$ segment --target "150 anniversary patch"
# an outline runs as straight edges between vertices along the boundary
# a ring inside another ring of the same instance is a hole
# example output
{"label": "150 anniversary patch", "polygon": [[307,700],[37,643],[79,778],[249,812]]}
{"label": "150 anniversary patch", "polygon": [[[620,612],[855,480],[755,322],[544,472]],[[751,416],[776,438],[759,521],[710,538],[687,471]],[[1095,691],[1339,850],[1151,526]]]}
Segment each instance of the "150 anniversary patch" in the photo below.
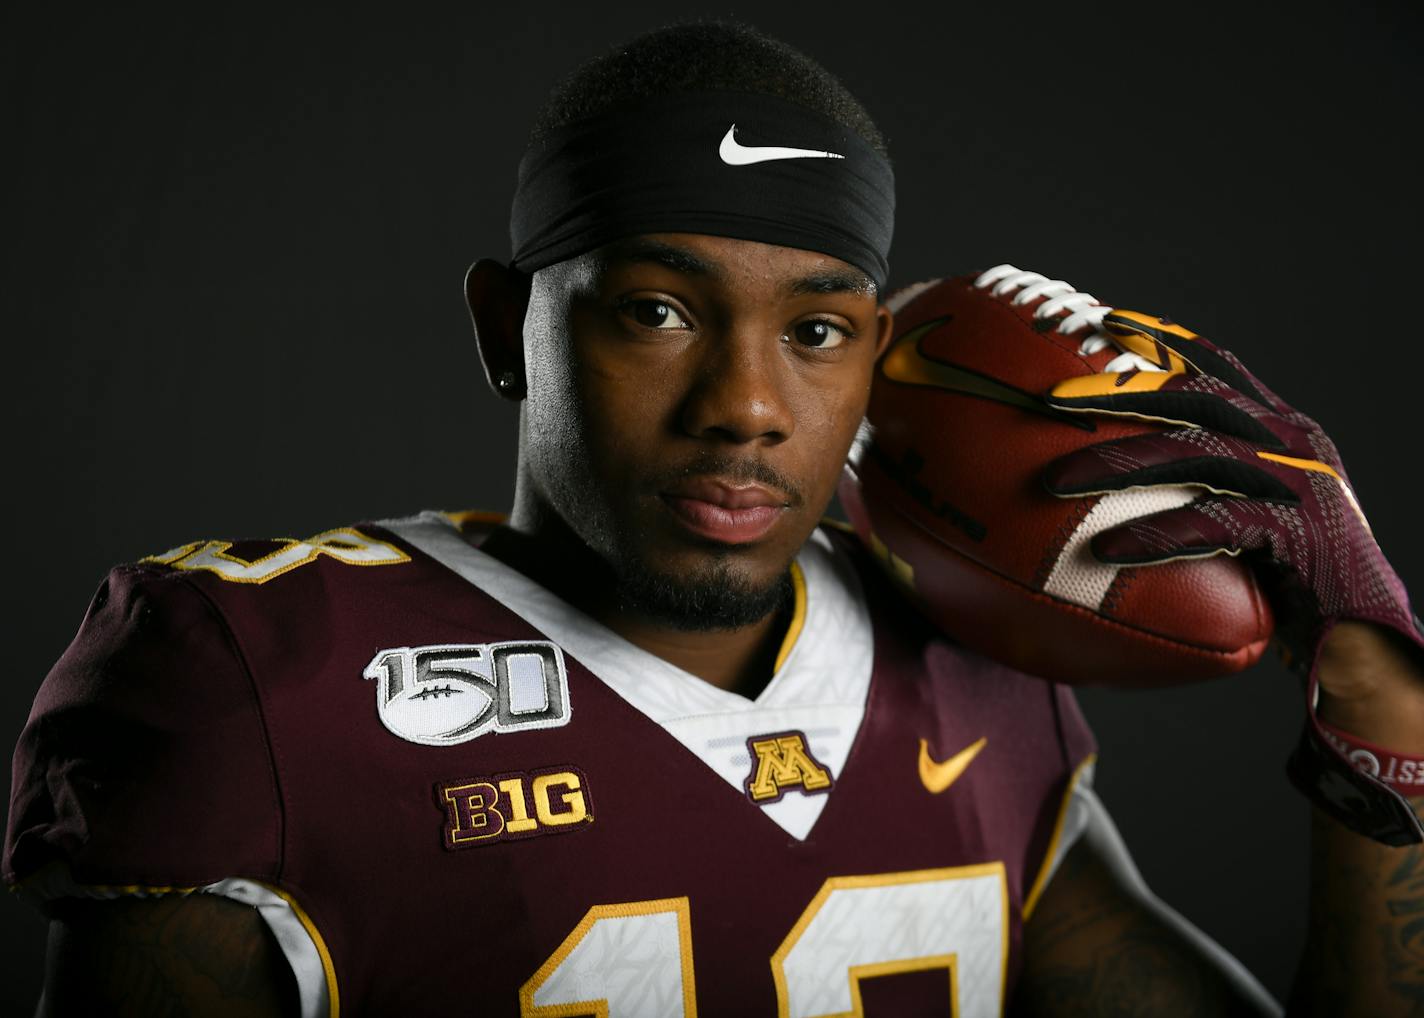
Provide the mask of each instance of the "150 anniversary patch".
{"label": "150 anniversary patch", "polygon": [[393,734],[412,742],[434,746],[464,743],[489,732],[504,733],[557,727],[567,724],[571,717],[566,669],[561,649],[549,641],[518,641],[475,645],[435,645],[381,649],[362,672],[363,679],[374,680],[379,719]]}

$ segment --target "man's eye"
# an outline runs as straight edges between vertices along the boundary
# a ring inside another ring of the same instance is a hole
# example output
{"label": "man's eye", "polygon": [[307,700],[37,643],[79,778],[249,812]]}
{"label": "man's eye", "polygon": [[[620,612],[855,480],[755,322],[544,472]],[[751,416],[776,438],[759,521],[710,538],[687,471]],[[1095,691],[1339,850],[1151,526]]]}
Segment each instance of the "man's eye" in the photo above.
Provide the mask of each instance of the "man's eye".
{"label": "man's eye", "polygon": [[640,325],[650,329],[667,330],[687,328],[687,323],[670,305],[662,301],[651,299],[639,299],[624,302],[620,307],[621,311],[634,319]]}
{"label": "man's eye", "polygon": [[815,319],[798,323],[792,330],[792,335],[798,343],[816,349],[832,349],[840,346],[850,338],[851,334],[848,330],[829,321],[820,319]]}

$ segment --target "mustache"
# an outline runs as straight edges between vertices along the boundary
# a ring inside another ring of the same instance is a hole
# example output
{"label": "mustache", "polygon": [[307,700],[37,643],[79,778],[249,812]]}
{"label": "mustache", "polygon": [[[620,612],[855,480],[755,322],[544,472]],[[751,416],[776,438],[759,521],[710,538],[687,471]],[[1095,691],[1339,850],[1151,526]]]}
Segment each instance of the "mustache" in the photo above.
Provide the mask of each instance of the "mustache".
{"label": "mustache", "polygon": [[804,493],[794,481],[762,460],[707,454],[698,457],[681,466],[659,474],[653,480],[654,486],[660,491],[690,477],[707,477],[739,484],[757,484],[771,489],[783,497],[790,507],[797,508],[804,504]]}

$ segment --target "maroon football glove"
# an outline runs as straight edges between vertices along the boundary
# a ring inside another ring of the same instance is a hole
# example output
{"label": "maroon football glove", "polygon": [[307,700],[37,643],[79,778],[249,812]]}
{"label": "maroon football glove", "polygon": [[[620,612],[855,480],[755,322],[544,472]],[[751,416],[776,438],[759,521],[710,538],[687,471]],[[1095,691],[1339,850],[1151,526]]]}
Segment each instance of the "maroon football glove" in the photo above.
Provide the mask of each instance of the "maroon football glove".
{"label": "maroon football glove", "polygon": [[1253,559],[1277,611],[1277,635],[1288,663],[1307,678],[1308,718],[1305,736],[1288,766],[1293,781],[1321,807],[1354,830],[1390,844],[1424,841],[1424,827],[1402,796],[1369,774],[1358,772],[1324,736],[1315,717],[1317,654],[1336,621],[1352,619],[1386,625],[1424,649],[1424,627],[1411,611],[1404,587],[1380,550],[1350,486],[1336,448],[1314,420],[1288,406],[1233,355],[1166,318],[1119,310],[1105,317],[1101,327],[1121,348],[1161,368],[1073,378],[1055,386],[1046,399],[1061,409],[1125,415],[1182,425],[1174,429],[1099,443],[1053,461],[1044,480],[1052,493],[1066,497],[1156,484],[1200,486],[1205,494],[1188,505],[1133,520],[1095,535],[1091,547],[1101,561],[1133,565],[1218,554],[1245,554]]}

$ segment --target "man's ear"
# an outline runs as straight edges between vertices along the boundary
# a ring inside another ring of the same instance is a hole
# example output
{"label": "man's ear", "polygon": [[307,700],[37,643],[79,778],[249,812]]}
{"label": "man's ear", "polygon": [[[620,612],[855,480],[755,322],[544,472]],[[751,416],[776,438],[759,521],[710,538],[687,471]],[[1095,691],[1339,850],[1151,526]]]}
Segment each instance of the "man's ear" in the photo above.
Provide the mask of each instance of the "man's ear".
{"label": "man's ear", "polygon": [[878,331],[875,357],[877,362],[888,346],[893,335],[893,313],[882,303],[877,310],[877,327]]}
{"label": "man's ear", "polygon": [[465,278],[465,293],[472,320],[478,349],[490,386],[497,395],[517,402],[523,399],[527,392],[524,365],[523,324],[529,300],[531,276],[490,259],[480,259],[468,271]]}

